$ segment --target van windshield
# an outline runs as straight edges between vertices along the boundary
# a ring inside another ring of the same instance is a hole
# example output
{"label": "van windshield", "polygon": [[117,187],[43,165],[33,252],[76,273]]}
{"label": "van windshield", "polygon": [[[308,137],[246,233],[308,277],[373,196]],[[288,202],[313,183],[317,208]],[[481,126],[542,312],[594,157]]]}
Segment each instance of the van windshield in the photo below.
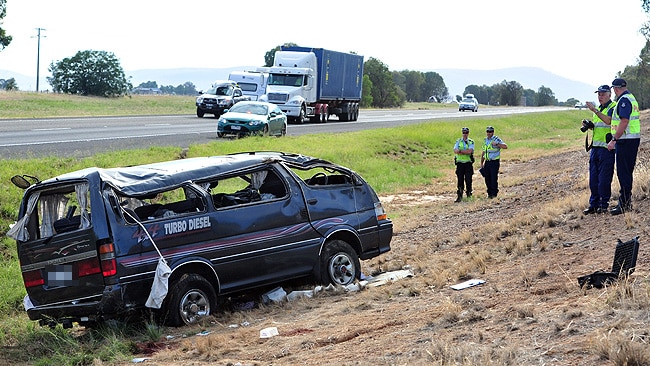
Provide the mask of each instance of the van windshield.
{"label": "van windshield", "polygon": [[256,92],[257,90],[258,85],[254,83],[238,83],[238,84],[242,90],[242,91],[249,92]]}

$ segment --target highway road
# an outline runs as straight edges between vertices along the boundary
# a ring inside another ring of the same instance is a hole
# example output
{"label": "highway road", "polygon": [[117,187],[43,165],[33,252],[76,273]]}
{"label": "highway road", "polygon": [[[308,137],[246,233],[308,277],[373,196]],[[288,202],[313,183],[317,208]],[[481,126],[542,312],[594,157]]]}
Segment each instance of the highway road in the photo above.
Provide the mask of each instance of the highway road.
{"label": "highway road", "polygon": [[[103,152],[144,148],[152,146],[178,146],[179,150],[192,144],[199,144],[217,140],[216,135],[216,119],[211,117],[199,118],[194,115],[175,115],[169,116],[88,117],[76,118],[19,119],[0,120],[0,159],[55,156],[76,157],[83,157]],[[551,107],[483,108],[477,112],[460,112],[454,110],[362,110],[357,121],[351,122],[339,122],[334,115],[326,124],[307,123],[302,125],[292,124],[288,125],[288,135],[294,136],[313,133],[346,132],[375,128],[393,127],[433,120],[446,120],[490,117],[521,113],[532,113],[558,109]]]}

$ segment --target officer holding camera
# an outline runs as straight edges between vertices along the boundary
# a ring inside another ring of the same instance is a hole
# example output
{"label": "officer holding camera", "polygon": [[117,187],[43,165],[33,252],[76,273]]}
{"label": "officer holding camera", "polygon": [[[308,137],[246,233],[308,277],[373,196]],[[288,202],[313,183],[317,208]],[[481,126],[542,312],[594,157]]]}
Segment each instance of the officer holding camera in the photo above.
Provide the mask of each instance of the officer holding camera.
{"label": "officer holding camera", "polygon": [[583,120],[581,130],[583,133],[592,128],[593,132],[592,143],[589,145],[585,144],[587,151],[591,150],[589,162],[589,185],[591,194],[589,201],[589,207],[583,211],[584,214],[601,213],[606,213],[611,195],[611,183],[613,178],[615,159],[615,152],[607,148],[607,145],[610,141],[612,137],[610,128],[613,113],[616,103],[611,100],[611,90],[609,85],[601,85],[597,90],[599,106],[597,107],[591,102],[586,103],[587,108],[593,112],[592,120]]}

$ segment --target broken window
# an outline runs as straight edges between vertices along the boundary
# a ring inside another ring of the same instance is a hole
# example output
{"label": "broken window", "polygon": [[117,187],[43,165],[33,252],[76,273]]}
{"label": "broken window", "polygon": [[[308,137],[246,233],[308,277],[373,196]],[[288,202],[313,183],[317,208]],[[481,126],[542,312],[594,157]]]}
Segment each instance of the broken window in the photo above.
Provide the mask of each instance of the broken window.
{"label": "broken window", "polygon": [[235,176],[216,179],[206,182],[200,184],[209,192],[212,197],[215,208],[219,208],[251,203],[264,200],[268,200],[285,197],[288,194],[284,183],[275,171],[267,169],[244,173]]}
{"label": "broken window", "polygon": [[154,194],[135,197],[128,197],[122,196],[118,193],[115,193],[120,209],[120,213],[126,223],[133,224],[140,221],[145,221],[178,216],[193,213],[206,212],[206,207],[202,195],[189,187],[178,188]]}
{"label": "broken window", "polygon": [[91,226],[91,217],[89,203],[88,183],[79,183],[72,185],[52,188],[32,193],[29,199],[25,214],[9,231],[7,235],[19,241],[25,241],[50,237],[56,234],[87,228]]}
{"label": "broken window", "polygon": [[307,185],[315,187],[319,186],[336,185],[346,184],[349,185],[354,182],[352,175],[345,171],[335,169],[329,166],[317,166],[306,169],[301,169],[291,166],[293,172],[300,177]]}

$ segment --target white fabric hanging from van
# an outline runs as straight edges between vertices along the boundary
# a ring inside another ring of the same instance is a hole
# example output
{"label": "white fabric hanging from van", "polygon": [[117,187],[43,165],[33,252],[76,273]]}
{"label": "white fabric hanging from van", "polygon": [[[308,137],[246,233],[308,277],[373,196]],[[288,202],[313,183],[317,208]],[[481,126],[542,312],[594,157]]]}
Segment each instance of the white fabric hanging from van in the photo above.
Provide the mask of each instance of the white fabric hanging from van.
{"label": "white fabric hanging from van", "polygon": [[168,292],[168,282],[171,272],[170,268],[163,257],[160,257],[156,269],[156,273],[149,296],[145,304],[145,306],[149,308],[160,309],[165,298]]}

